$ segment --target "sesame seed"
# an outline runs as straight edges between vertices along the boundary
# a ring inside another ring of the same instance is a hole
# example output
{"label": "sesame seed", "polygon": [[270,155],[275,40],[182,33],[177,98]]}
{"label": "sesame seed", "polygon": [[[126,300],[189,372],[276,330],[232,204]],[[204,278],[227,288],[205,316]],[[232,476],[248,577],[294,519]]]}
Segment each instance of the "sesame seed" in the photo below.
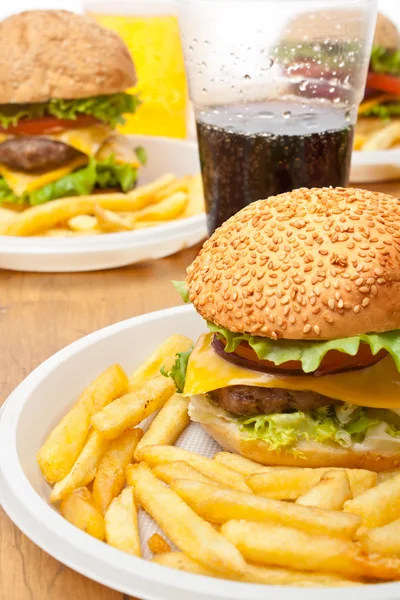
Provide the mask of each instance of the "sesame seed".
{"label": "sesame seed", "polygon": [[355,305],[353,309],[354,313],[358,314],[359,313],[361,309],[360,305]]}
{"label": "sesame seed", "polygon": [[303,333],[306,334],[310,332],[311,330],[311,326],[310,324],[306,324],[303,329]]}

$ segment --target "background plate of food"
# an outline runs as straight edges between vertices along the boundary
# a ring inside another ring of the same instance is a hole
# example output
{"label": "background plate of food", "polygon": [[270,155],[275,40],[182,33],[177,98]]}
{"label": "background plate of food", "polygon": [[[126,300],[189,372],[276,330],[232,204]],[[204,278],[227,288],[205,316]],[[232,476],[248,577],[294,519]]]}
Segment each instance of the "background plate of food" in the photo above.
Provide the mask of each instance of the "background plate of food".
{"label": "background plate of food", "polygon": [[366,89],[364,99],[359,109],[359,117],[355,132],[354,153],[352,163],[351,182],[370,182],[394,179],[400,176],[400,34],[395,24],[383,15],[379,13],[378,17]]}
{"label": "background plate of food", "polygon": [[[135,69],[127,48],[118,36],[86,17],[64,11],[27,11],[0,22],[0,43],[12,50],[11,62],[19,64],[18,73],[7,68],[0,70],[1,91],[0,98],[0,268],[35,271],[79,271],[116,267],[144,260],[166,256],[201,240],[206,231],[197,150],[193,143],[164,138],[122,136],[116,128],[125,121],[123,116],[134,112],[141,100],[127,91],[136,81]],[[28,36],[27,46],[14,43],[15,37]]]}
{"label": "background plate of food", "polygon": [[[251,204],[216,231],[190,267],[185,281],[174,285],[189,305],[143,315],[106,328],[77,341],[44,362],[12,393],[0,416],[0,499],[6,512],[30,539],[64,564],[101,583],[143,600],[238,600],[334,600],[339,592],[343,600],[393,600],[399,596],[400,562],[399,378],[399,316],[391,309],[397,288],[396,229],[400,214],[395,198],[372,192],[325,188],[294,192]],[[358,243],[374,215],[382,231],[379,237],[366,236],[375,249],[372,263]],[[338,237],[331,209],[340,214],[346,236]],[[304,217],[310,221],[312,235],[304,235]],[[318,263],[313,262],[310,248],[319,248]],[[269,257],[264,254],[269,239]]]}

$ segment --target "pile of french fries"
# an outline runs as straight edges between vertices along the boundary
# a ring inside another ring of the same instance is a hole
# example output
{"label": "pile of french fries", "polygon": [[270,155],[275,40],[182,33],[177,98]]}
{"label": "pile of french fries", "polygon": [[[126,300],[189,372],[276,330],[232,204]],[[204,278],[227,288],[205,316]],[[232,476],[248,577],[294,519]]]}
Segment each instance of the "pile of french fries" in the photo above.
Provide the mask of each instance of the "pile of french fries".
{"label": "pile of french fries", "polygon": [[378,118],[360,118],[356,126],[354,141],[354,149],[360,151],[375,151],[393,149],[400,149],[400,119],[393,120],[388,123],[383,122]]}
{"label": "pile of french fries", "polygon": [[151,183],[142,185],[127,193],[105,193],[54,200],[42,205],[30,207],[23,207],[11,204],[0,206],[0,235],[17,236],[66,237],[97,235],[107,233],[123,232],[153,227],[172,220],[187,218],[204,212],[204,200],[201,175],[178,178],[171,174],[166,174]]}
{"label": "pile of french fries", "polygon": [[[362,469],[265,467],[234,453],[219,452],[211,459],[173,445],[189,423],[188,400],[176,392],[173,381],[159,373],[161,367],[171,368],[177,352],[189,350],[193,340],[176,334],[167,339],[129,378],[118,364],[109,367],[83,392],[75,404],[50,434],[36,456],[41,470],[52,487],[50,502],[59,505],[61,514],[78,528],[120,550],[141,558],[146,542],[153,555],[152,560],[159,565],[198,574],[249,583],[302,586],[350,586],[400,580],[400,469],[378,474]],[[149,540],[139,539],[138,510],[143,510],[153,518],[166,537],[154,533]],[[156,415],[147,428],[145,420]]]}

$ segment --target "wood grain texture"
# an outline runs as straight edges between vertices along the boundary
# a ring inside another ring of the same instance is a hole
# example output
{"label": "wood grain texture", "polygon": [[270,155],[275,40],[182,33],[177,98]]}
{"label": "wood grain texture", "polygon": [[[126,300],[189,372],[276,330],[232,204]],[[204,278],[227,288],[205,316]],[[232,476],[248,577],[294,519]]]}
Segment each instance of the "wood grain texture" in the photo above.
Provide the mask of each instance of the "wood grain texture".
{"label": "wood grain texture", "polygon": [[[0,404],[19,383],[41,362],[66,345],[85,335],[105,326],[139,314],[180,304],[180,300],[170,283],[171,279],[182,279],[185,275],[185,268],[194,258],[199,249],[195,248],[156,262],[111,271],[76,274],[28,274],[0,271],[0,384]],[[46,554],[27,539],[0,510],[0,600],[128,600],[127,596],[108,589],[68,569]],[[400,196],[400,181],[391,183],[370,185],[364,187]]]}

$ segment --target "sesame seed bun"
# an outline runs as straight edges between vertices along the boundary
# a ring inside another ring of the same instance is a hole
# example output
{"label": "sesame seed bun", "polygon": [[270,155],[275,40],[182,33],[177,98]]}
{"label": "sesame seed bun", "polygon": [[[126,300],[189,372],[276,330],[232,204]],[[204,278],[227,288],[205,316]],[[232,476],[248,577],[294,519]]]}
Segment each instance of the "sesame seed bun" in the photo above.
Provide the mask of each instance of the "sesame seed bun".
{"label": "sesame seed bun", "polygon": [[400,49],[400,33],[396,25],[386,16],[379,12],[377,19],[374,39],[373,43],[374,45],[389,49]]}
{"label": "sesame seed bun", "polygon": [[226,221],[206,242],[188,271],[186,280],[190,300],[203,318],[234,332],[242,332],[273,338],[318,340],[346,337],[368,332],[384,332],[400,328],[400,201],[382,193],[350,188],[303,188],[251,204]]}
{"label": "sesame seed bun", "polygon": [[43,102],[53,98],[70,99],[116,93],[124,90],[136,83],[135,69],[127,47],[117,34],[100,26],[91,18],[61,10],[33,10],[14,15],[0,22],[0,104]]}
{"label": "sesame seed bun", "polygon": [[202,423],[203,427],[209,434],[224,450],[237,453],[263,465],[272,465],[292,467],[309,467],[314,468],[325,467],[329,468],[335,467],[365,469],[378,472],[397,468],[400,463],[400,453],[394,454],[367,451],[357,451],[353,448],[343,448],[337,445],[323,444],[311,441],[300,441],[296,446],[296,450],[300,451],[302,455],[296,455],[283,451],[279,452],[271,451],[269,445],[261,440],[247,440],[241,436],[237,424],[216,417],[212,423]]}

